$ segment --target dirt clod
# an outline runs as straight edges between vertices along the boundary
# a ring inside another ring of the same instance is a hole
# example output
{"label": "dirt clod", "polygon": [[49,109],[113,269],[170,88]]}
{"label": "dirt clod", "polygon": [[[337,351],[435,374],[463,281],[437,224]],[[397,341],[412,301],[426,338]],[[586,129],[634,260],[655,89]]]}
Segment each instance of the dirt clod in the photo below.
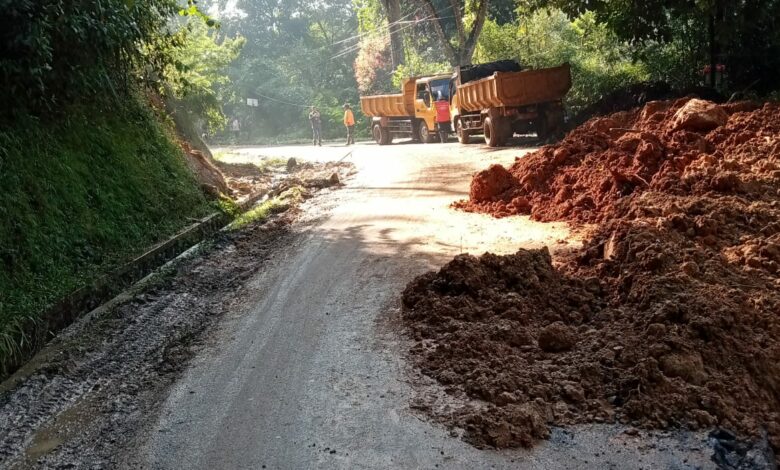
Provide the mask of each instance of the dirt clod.
{"label": "dirt clod", "polygon": [[513,176],[501,165],[496,164],[476,174],[472,180],[470,191],[470,198],[475,201],[489,201],[502,194],[513,186],[514,180]]}
{"label": "dirt clod", "polygon": [[698,99],[691,99],[676,112],[672,120],[671,125],[674,130],[709,131],[726,124],[728,120],[728,114],[722,108],[715,104],[710,102]]}
{"label": "dirt clod", "polygon": [[543,351],[550,352],[560,352],[570,350],[576,341],[575,334],[570,327],[559,321],[551,324],[541,330],[538,342],[539,346]]}

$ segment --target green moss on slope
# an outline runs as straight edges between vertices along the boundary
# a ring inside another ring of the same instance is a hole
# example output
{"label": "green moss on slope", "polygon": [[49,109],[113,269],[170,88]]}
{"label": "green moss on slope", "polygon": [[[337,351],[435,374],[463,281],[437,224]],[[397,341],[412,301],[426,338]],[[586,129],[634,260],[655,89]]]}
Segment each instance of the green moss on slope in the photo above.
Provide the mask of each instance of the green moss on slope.
{"label": "green moss on slope", "polygon": [[191,218],[202,216],[211,210],[184,161],[180,150],[153,114],[140,104],[132,103],[124,109],[115,109],[108,113],[92,112],[87,108],[69,110],[62,122],[42,122],[31,117],[23,117],[10,126],[0,129],[0,278],[0,358],[12,354],[22,339],[18,333],[19,325],[37,317],[54,301],[91,281],[191,222]]}

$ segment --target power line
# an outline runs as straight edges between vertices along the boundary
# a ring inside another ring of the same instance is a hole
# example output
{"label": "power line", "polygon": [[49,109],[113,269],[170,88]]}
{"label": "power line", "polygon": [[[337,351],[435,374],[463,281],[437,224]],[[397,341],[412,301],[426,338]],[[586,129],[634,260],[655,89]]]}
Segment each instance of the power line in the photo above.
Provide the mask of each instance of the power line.
{"label": "power line", "polygon": [[[397,33],[407,29],[417,24],[429,21],[437,21],[443,19],[448,19],[455,18],[455,15],[444,17],[437,16],[453,8],[453,3],[436,13],[426,16],[421,19],[407,20],[410,16],[417,13],[416,11],[411,12],[398,20],[394,22],[383,25],[377,30],[373,31],[368,31],[333,43],[328,47],[355,39],[360,39],[365,36],[374,34]],[[348,46],[344,49],[329,59],[334,59],[358,49],[359,49],[359,43]],[[405,26],[395,31],[388,31],[394,26],[404,24]]]}
{"label": "power line", "polygon": [[376,33],[380,30],[389,29],[412,15],[417,12],[414,11],[393,22],[389,22],[385,25],[380,25],[377,30],[371,31],[366,31],[350,37],[337,41],[333,43],[328,46],[323,47],[327,47],[335,45],[355,39],[359,39],[363,36],[370,34]]}
{"label": "power line", "polygon": [[[402,23],[409,23],[402,27],[395,32],[400,32],[410,28],[420,23],[432,21],[437,21],[443,19],[455,18],[454,14],[453,16],[443,17],[439,17],[433,18],[429,17],[419,20],[404,22]],[[349,46],[330,58],[329,60],[335,59],[360,49],[360,43],[350,46]]]}
{"label": "power line", "polygon": [[[409,20],[404,20],[416,12],[412,12],[398,20],[381,27],[382,30],[388,30],[393,26],[401,24],[405,25],[394,32],[401,32],[418,24],[430,21],[438,21],[444,19],[456,18],[456,15],[443,17],[435,15],[429,15],[421,19]],[[275,98],[255,91],[253,94],[266,99],[282,104],[304,108],[309,108],[311,104],[301,104]],[[337,58],[341,57],[357,50],[361,47],[358,42],[341,50],[340,52],[321,63],[329,62]],[[359,39],[365,35],[374,34],[379,34],[380,31],[370,31],[353,36],[336,42],[328,46],[322,47],[331,47],[336,44],[346,42],[353,39]],[[440,14],[452,8],[453,4],[437,12]]]}
{"label": "power line", "polygon": [[268,96],[265,95],[258,92],[253,92],[252,94],[265,98],[269,100],[277,102],[283,104],[305,108],[308,108],[312,105],[305,105],[282,100]]}

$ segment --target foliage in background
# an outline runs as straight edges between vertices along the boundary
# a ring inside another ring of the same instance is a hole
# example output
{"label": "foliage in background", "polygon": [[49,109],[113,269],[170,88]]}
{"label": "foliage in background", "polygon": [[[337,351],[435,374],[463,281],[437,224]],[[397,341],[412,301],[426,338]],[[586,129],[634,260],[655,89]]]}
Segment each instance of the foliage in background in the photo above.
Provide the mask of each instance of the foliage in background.
{"label": "foliage in background", "polygon": [[[53,124],[25,114],[0,131],[0,147],[4,153],[0,182],[4,190],[0,206],[0,281],[0,342],[7,345],[24,340],[17,335],[20,325],[37,317],[48,305],[76,288],[86,285],[107,270],[124,262],[190,223],[190,218],[204,216],[211,209],[182,158],[181,151],[148,108],[134,100],[128,100],[125,106],[108,111],[86,106],[69,108],[67,115]],[[0,345],[0,360],[5,350]]]}
{"label": "foliage in background", "polygon": [[421,54],[413,47],[407,46],[406,59],[406,63],[397,67],[392,76],[393,87],[398,91],[404,79],[411,77],[447,73],[453,72],[452,66],[441,58],[437,62],[431,59],[431,50],[425,51]]}
{"label": "foliage in background", "polygon": [[392,70],[392,63],[390,55],[390,42],[386,35],[369,34],[360,39],[358,53],[354,64],[355,76],[359,93],[366,94],[385,93],[390,91]]}
{"label": "foliage in background", "polygon": [[476,62],[484,62],[509,58],[518,60],[525,67],[536,68],[556,66],[568,62],[572,68],[573,86],[566,99],[570,111],[574,112],[599,99],[603,94],[630,83],[648,80],[651,75],[642,62],[635,61],[632,57],[632,48],[609,30],[603,23],[599,23],[592,12],[585,12],[572,20],[559,9],[542,9],[521,17],[515,22],[500,26],[491,20],[487,21],[475,54]]}
{"label": "foliage in background", "polygon": [[[356,35],[358,19],[351,0],[334,0],[322,5],[300,0],[239,0],[236,4],[239,13],[220,19],[222,33],[232,36],[240,35],[247,40],[241,54],[229,71],[236,99],[225,103],[224,107],[229,120],[238,119],[241,124],[240,141],[269,142],[310,138],[311,134],[308,119],[308,106],[318,106],[322,114],[323,135],[327,138],[344,136],[341,105],[349,101],[356,110],[356,119],[361,122],[358,103],[358,94],[353,66],[357,53],[356,41],[343,41]],[[229,131],[215,136],[219,141],[229,141],[234,138]],[[247,106],[248,97],[259,100],[259,107]],[[224,8],[227,2],[214,0],[210,5]]]}
{"label": "foliage in background", "polygon": [[605,24],[621,38],[641,46],[646,40],[660,44],[675,43],[685,45],[675,50],[686,53],[679,60],[691,59],[687,52],[694,49],[698,52],[688,66],[700,71],[713,62],[725,64],[731,88],[741,89],[747,86],[765,92],[778,89],[777,78],[780,73],[780,0],[731,1],[727,0],[676,0],[610,1],[602,0],[587,2],[576,0],[521,0],[521,4],[527,9],[557,6],[571,14],[581,13],[586,8],[595,12],[597,19]]}
{"label": "foliage in background", "polygon": [[231,81],[227,74],[228,67],[237,59],[246,40],[240,36],[232,38],[221,35],[219,30],[211,27],[199,18],[192,18],[185,23],[176,34],[180,36],[180,46],[170,50],[171,61],[167,66],[165,72],[172,94],[190,114],[190,119],[194,121],[200,118],[204,119],[209,129],[223,129],[226,119],[222,110],[222,103],[231,97],[229,85]]}
{"label": "foliage in background", "polygon": [[71,103],[85,96],[117,95],[128,88],[130,72],[148,60],[139,46],[162,34],[166,34],[165,27],[169,20],[179,9],[175,0],[114,0],[75,2],[67,0],[1,0],[0,5],[0,46],[3,50],[0,59],[0,98],[5,111],[26,107],[34,109],[46,109]]}

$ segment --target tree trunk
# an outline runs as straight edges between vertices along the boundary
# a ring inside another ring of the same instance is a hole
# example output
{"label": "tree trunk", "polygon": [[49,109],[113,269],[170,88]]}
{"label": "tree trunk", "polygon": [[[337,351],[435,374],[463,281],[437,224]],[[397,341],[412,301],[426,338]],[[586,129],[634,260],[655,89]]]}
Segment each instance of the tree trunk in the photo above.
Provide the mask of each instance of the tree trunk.
{"label": "tree trunk", "polygon": [[385,8],[388,20],[391,50],[391,54],[392,64],[394,69],[405,62],[403,43],[403,38],[401,34],[401,29],[398,23],[401,19],[401,13],[400,0],[383,0],[382,3]]}
{"label": "tree trunk", "polygon": [[448,54],[452,66],[471,65],[478,38],[483,28],[488,6],[489,0],[480,0],[476,10],[477,15],[471,30],[466,38],[466,36],[459,0],[451,0],[451,8],[455,10],[454,19],[456,23],[458,33],[457,42],[457,47],[455,47],[445,33],[444,27],[442,23],[443,17],[436,10],[431,0],[422,0],[422,4],[428,14],[433,20],[433,26],[445,50]]}
{"label": "tree trunk", "polygon": [[716,72],[717,60],[715,26],[715,14],[714,12],[709,15],[709,44],[710,80],[710,85],[714,90],[716,83]]}
{"label": "tree trunk", "polygon": [[481,0],[477,10],[477,16],[469,36],[461,48],[461,63],[458,65],[471,65],[478,38],[481,33],[486,17],[489,0]]}

